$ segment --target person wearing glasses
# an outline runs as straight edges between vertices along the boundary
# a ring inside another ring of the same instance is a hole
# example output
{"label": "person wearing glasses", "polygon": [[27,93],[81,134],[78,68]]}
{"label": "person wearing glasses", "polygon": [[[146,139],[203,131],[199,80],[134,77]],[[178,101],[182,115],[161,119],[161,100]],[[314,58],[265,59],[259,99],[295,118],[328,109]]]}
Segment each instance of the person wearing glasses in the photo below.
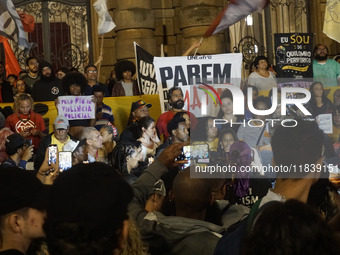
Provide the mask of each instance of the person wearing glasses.
{"label": "person wearing glasses", "polygon": [[96,86],[98,86],[102,88],[104,92],[104,96],[107,97],[111,96],[110,95],[108,91],[108,88],[103,84],[98,82],[97,77],[98,79],[98,71],[96,66],[92,64],[88,65],[87,65],[84,70],[84,74],[87,80],[87,86],[86,86],[84,91],[84,95],[93,95],[93,88]]}
{"label": "person wearing glasses", "polygon": [[313,76],[314,80],[321,82],[324,86],[325,87],[334,87],[338,86],[340,78],[340,64],[334,60],[332,59],[328,59],[328,56],[329,52],[327,46],[326,46],[322,44],[319,44],[315,46],[314,50],[313,71]]}
{"label": "person wearing glasses", "polygon": [[27,76],[24,79],[25,84],[30,88],[28,89],[32,89],[34,84],[39,80],[40,80],[39,69],[39,63],[35,57],[29,57],[26,61],[26,69],[28,72]]}

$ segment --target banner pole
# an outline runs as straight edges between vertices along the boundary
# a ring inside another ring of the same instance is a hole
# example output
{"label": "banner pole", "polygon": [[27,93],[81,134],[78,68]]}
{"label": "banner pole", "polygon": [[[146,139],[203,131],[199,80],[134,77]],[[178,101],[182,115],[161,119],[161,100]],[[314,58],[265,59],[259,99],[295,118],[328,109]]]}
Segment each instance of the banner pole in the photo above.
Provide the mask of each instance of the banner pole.
{"label": "banner pole", "polygon": [[[104,38],[104,34],[102,34],[101,37],[101,45],[99,59],[102,59],[103,53],[103,46]],[[101,67],[101,63],[102,61],[99,62],[98,73],[97,78],[99,81],[100,77]]]}
{"label": "banner pole", "polygon": [[[199,48],[198,46],[195,50],[194,55],[195,57]],[[202,37],[199,42],[200,46],[202,42],[203,42],[204,38],[205,37]]]}

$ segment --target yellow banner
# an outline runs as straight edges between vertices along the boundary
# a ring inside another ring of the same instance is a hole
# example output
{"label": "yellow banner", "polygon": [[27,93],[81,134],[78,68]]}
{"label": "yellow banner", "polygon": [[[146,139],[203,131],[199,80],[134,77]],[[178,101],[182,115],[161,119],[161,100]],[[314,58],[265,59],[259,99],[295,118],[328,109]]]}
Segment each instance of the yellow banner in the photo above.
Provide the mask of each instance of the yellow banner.
{"label": "yellow banner", "polygon": [[[126,128],[131,108],[131,103],[139,100],[143,100],[147,103],[153,104],[149,110],[151,118],[154,118],[156,122],[161,113],[160,103],[159,99],[159,95],[141,95],[143,96],[121,97],[112,97],[104,98],[104,103],[111,107],[114,117],[114,121],[117,128],[120,133]],[[46,108],[46,113],[42,115],[47,125],[45,126],[49,128],[49,133],[53,131],[53,123],[57,115],[57,110],[53,101],[47,101],[45,102],[35,102],[35,108]],[[0,106],[3,108],[7,106],[13,107],[13,103],[1,103]]]}
{"label": "yellow banner", "polygon": [[283,69],[281,70],[285,70],[289,69],[301,72],[306,72],[308,70],[309,66],[302,67],[292,66],[285,66],[281,68]]}

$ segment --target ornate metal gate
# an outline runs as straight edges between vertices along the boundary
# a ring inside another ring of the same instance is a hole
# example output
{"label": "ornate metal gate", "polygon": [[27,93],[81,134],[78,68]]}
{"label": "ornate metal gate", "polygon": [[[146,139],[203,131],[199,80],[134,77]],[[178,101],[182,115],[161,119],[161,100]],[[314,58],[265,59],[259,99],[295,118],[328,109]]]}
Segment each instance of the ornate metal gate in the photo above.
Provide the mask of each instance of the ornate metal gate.
{"label": "ornate metal gate", "polygon": [[[29,55],[35,57],[39,60],[45,60],[49,62],[56,68],[63,66],[77,68],[82,71],[87,62],[91,54],[89,50],[91,45],[90,20],[90,0],[56,0],[54,1],[40,0],[31,1],[23,0],[13,1],[15,6],[20,10],[35,17],[35,29],[33,33],[28,34],[29,42],[33,42],[34,44]],[[16,45],[12,45],[21,67],[25,68],[25,59],[29,56],[25,56],[23,52]]]}
{"label": "ornate metal gate", "polygon": [[239,52],[243,53],[243,77],[246,77],[248,74],[247,70],[251,69],[251,65],[255,58],[260,55],[266,55],[271,63],[273,64],[274,58],[273,41],[274,33],[308,32],[309,28],[308,19],[308,0],[271,0],[269,5],[264,10],[262,13],[254,13],[243,20],[230,27],[229,31],[231,48],[233,52]]}

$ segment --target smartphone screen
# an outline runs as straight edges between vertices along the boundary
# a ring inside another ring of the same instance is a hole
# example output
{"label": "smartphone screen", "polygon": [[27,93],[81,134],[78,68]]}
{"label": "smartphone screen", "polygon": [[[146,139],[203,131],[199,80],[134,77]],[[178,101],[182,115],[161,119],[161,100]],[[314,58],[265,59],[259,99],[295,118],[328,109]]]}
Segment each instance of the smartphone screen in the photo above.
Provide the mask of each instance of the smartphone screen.
{"label": "smartphone screen", "polygon": [[72,166],[72,153],[67,151],[61,151],[63,152],[59,152],[59,167],[60,171],[64,171],[70,169]]}
{"label": "smartphone screen", "polygon": [[48,159],[48,163],[49,165],[54,164],[57,162],[57,145],[55,144],[51,144],[50,146],[49,144]]}
{"label": "smartphone screen", "polygon": [[184,169],[190,166],[191,164],[191,153],[192,147],[190,146],[184,146],[182,149],[182,154],[179,156],[178,156],[177,160],[185,160],[189,161],[187,163],[182,165],[181,168],[182,169]]}
{"label": "smartphone screen", "polygon": [[207,144],[198,144],[200,145],[195,145],[192,152],[192,155],[194,159],[198,163],[209,163],[209,145]]}

